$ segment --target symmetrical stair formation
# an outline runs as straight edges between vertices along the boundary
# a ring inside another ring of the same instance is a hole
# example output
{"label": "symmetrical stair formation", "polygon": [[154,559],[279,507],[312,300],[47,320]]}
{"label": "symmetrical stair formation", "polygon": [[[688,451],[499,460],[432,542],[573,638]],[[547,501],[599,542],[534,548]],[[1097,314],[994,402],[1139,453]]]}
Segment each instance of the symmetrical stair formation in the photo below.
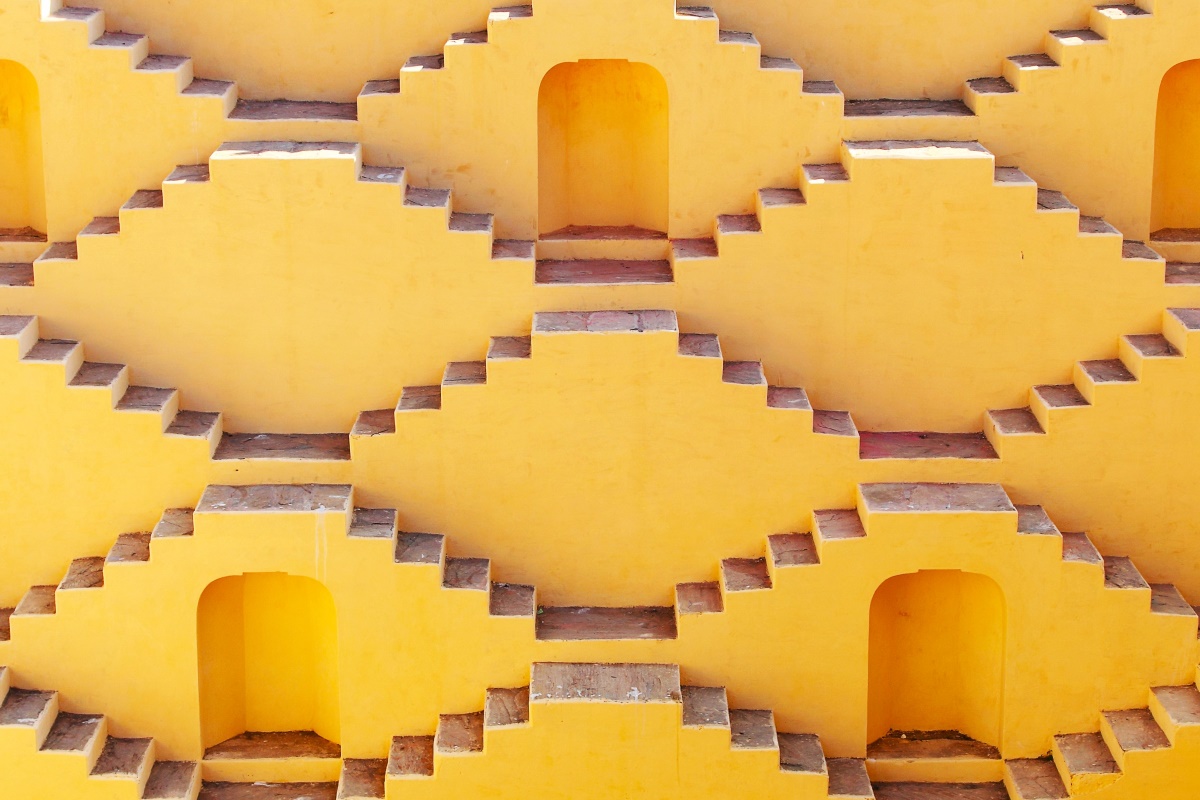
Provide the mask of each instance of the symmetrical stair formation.
{"label": "symmetrical stair formation", "polygon": [[0,800],[325,800],[613,798],[792,800],[1184,800],[1200,795],[1200,605],[1192,408],[1200,401],[1200,208],[1186,189],[1200,173],[1200,15],[1190,1],[1013,3],[1010,9],[908,8],[867,1],[815,9],[744,0],[701,7],[671,0],[551,0],[494,8],[463,0],[331,9],[303,0],[281,15],[258,2],[146,5],[133,0],[0,0],[0,446]]}

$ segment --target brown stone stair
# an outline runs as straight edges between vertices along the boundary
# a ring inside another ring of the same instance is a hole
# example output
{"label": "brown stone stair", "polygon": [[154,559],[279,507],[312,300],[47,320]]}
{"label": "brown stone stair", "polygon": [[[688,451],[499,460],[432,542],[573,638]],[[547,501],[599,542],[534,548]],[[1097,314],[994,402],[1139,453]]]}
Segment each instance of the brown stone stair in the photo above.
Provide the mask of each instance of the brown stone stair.
{"label": "brown stone stair", "polygon": [[1031,88],[1042,76],[1059,72],[1060,65],[1071,63],[1088,48],[1103,45],[1116,31],[1118,27],[1131,21],[1146,20],[1152,18],[1149,12],[1134,4],[1103,4],[1090,9],[1089,28],[1070,30],[1056,30],[1048,33],[1045,40],[1045,52],[1010,56],[1006,59],[1000,76],[978,78],[967,81],[963,90],[963,102],[978,113],[984,104],[998,97],[1013,95]]}
{"label": "brown stone stair", "polygon": [[[768,408],[811,414],[813,433],[841,436],[857,436],[858,432],[847,412],[813,410],[803,388],[770,386],[760,362],[724,360],[717,336],[710,334],[680,333],[675,311],[640,310],[634,311],[561,312],[539,312],[534,315],[533,330],[534,334],[579,333],[640,333],[673,332],[678,335],[678,355],[683,358],[710,359],[721,362],[721,381],[726,384],[754,387],[763,393]],[[396,408],[367,411],[360,414],[351,433],[351,437],[395,434],[397,421],[408,413],[440,411],[446,391],[461,391],[463,387],[486,386],[489,365],[501,361],[533,358],[532,337],[493,337],[485,361],[453,362],[447,365],[441,385],[405,387]]]}
{"label": "brown stone stair", "polygon": [[107,719],[102,715],[90,715],[60,711],[58,692],[10,688],[10,676],[6,667],[0,667],[0,730],[13,729],[27,732],[33,748],[42,752],[71,755],[92,779],[133,783],[144,800],[195,800],[200,789],[200,770],[195,762],[157,761],[153,739],[120,738],[109,735]]}
{"label": "brown stone stair", "polygon": [[0,316],[0,338],[11,338],[17,340],[22,363],[43,368],[59,369],[69,390],[95,395],[111,405],[115,413],[143,415],[166,436],[195,439],[205,443],[212,458],[219,461],[257,459],[286,460],[349,461],[349,437],[345,434],[263,434],[224,432],[220,413],[180,409],[181,401],[178,390],[130,384],[130,371],[126,365],[85,361],[83,344],[72,340],[38,338],[38,320],[34,317]]}
{"label": "brown stone stair", "polygon": [[1006,440],[1012,437],[1036,436],[1050,432],[1055,420],[1079,413],[1095,403],[1102,401],[1105,393],[1136,385],[1147,371],[1181,358],[1188,352],[1189,342],[1200,334],[1200,309],[1166,309],[1162,333],[1134,334],[1123,336],[1118,345],[1117,359],[1081,361],[1075,365],[1073,382],[1068,384],[1035,386],[1030,390],[1028,407],[987,411],[984,432],[994,448],[1002,457]]}
{"label": "brown stone stair", "polygon": [[[75,242],[55,242],[46,247],[31,265],[32,273],[22,264],[0,265],[0,286],[33,286],[40,270],[72,267],[92,246],[104,246],[106,238],[121,236],[122,222],[129,224],[134,217],[158,212],[170,205],[172,193],[186,190],[187,186],[203,185],[210,182],[209,164],[179,165],[165,178],[160,188],[139,190],[119,209],[118,216],[96,217],[79,233]],[[428,209],[426,213],[443,214],[447,230],[456,234],[486,236],[494,260],[519,260],[534,265],[534,243],[530,241],[495,239],[492,215],[454,211],[452,193],[448,190],[416,186],[408,183],[406,170],[400,166],[382,166],[361,164],[357,181],[368,184],[386,184],[400,187],[404,207],[408,209]],[[326,141],[322,142],[276,140],[228,142],[217,148],[216,153],[256,155],[320,152],[342,155],[356,155],[361,146],[351,142]]]}

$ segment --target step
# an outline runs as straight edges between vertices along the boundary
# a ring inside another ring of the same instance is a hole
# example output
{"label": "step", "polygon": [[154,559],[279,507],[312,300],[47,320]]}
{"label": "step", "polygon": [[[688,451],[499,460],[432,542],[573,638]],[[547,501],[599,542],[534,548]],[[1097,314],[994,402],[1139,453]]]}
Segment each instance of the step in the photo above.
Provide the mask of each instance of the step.
{"label": "step", "polygon": [[671,245],[666,233],[635,226],[604,226],[570,225],[552,232],[540,235],[536,244],[536,252],[538,260],[559,261],[590,260],[646,260],[655,261],[668,259],[671,252]]}
{"label": "step", "polygon": [[638,607],[616,608],[594,607],[545,607],[537,613],[536,638],[540,640],[567,641],[594,640],[630,640],[651,639],[664,640],[677,638],[675,611],[670,607]]}
{"label": "step", "polygon": [[860,485],[860,491],[865,509],[869,513],[920,513],[943,512],[999,513],[1016,511],[1003,488],[995,484],[876,483]]}
{"label": "step", "polygon": [[670,262],[666,260],[641,260],[586,259],[582,260],[538,260],[535,272],[535,282],[539,285],[583,285],[668,284],[673,282],[673,272]]}
{"label": "step", "polygon": [[680,703],[682,694],[678,667],[664,664],[614,664],[537,662],[533,665],[530,689],[530,702],[572,702],[577,701],[619,703]]}
{"label": "step", "polygon": [[204,781],[199,796],[199,800],[337,800],[338,783],[334,782],[298,782],[280,783],[258,782],[216,782]]}
{"label": "step", "polygon": [[813,536],[809,533],[791,533],[789,534],[776,534],[768,537],[768,548],[773,566],[777,568],[788,567],[812,566],[820,563]]}
{"label": "step", "polygon": [[845,105],[845,116],[850,117],[971,117],[975,114],[960,100],[900,99],[869,99],[867,100],[846,100]]}
{"label": "step", "polygon": [[484,728],[497,728],[521,726],[529,723],[529,687],[509,688],[489,688],[486,695],[484,714]]}
{"label": "step", "polygon": [[1153,232],[1150,237],[1149,246],[1169,262],[1200,263],[1200,228],[1165,228]]}
{"label": "step", "polygon": [[1118,766],[1122,769],[1128,767],[1127,758],[1129,753],[1156,750],[1169,748],[1171,744],[1166,734],[1158,724],[1149,707],[1116,711],[1104,711],[1101,716],[1101,733]]}
{"label": "step", "polygon": [[1072,796],[1098,790],[1112,784],[1122,775],[1112,754],[1100,733],[1081,733],[1077,734],[1062,734],[1054,736],[1052,754],[1060,776]]}
{"label": "step", "polygon": [[[1173,285],[1193,286],[1200,285],[1200,263],[1173,262],[1166,263],[1166,284]],[[32,273],[30,273],[30,282],[32,282]]]}
{"label": "step", "polygon": [[57,715],[40,749],[49,752],[68,752],[82,754],[94,757],[106,736],[107,724],[103,716],[61,712]]}
{"label": "step", "polygon": [[32,263],[5,263],[0,265],[0,286],[9,287],[32,287],[34,283],[34,271]]}
{"label": "step", "polygon": [[705,728],[730,728],[730,711],[727,699],[726,690],[722,687],[710,687],[682,686],[682,723],[684,727]]}
{"label": "step", "polygon": [[287,731],[283,732],[245,732],[206,749],[201,764],[204,781],[247,782],[321,782],[338,780],[341,769],[341,747],[311,731]]}
{"label": "step", "polygon": [[676,586],[676,611],[680,616],[713,613],[721,613],[725,608],[720,586],[717,582],[698,582],[694,583],[681,583]]}
{"label": "step", "polygon": [[337,800],[379,800],[385,797],[385,789],[387,765],[387,759],[354,759],[348,758],[343,760],[341,776],[338,787]]}
{"label": "step", "polygon": [[1104,560],[1098,550],[1085,533],[1077,532],[1062,532],[1063,544],[1063,561],[1099,566],[1103,564]]}
{"label": "step", "polygon": [[888,432],[874,432],[862,431],[860,435],[860,458],[867,460],[884,459],[906,460],[929,459],[997,459],[998,455],[983,433]]}
{"label": "step", "polygon": [[973,739],[955,731],[893,731],[868,745],[866,762],[867,770],[873,781],[900,782],[931,782],[989,783],[1003,780],[1003,763],[999,751],[993,746]]}
{"label": "step", "polygon": [[1011,800],[1068,800],[1069,795],[1063,783],[1053,759],[1049,758],[1012,760],[1005,762],[1006,779],[1011,788]]}
{"label": "step", "polygon": [[825,756],[818,736],[811,734],[777,733],[780,758],[780,769],[785,772],[819,775],[828,774]]}
{"label": "step", "polygon": [[57,693],[10,688],[0,703],[0,727],[16,727],[28,729],[33,732],[35,746],[39,746],[45,739],[58,714],[58,697]]}
{"label": "step", "polygon": [[827,758],[828,782],[828,795],[831,800],[863,800],[876,797],[863,759],[848,758]]}
{"label": "step", "polygon": [[91,774],[98,777],[128,779],[138,779],[152,769],[154,761],[154,741],[148,738],[124,738],[108,737]]}
{"label": "step", "polygon": [[1122,556],[1108,556],[1103,557],[1105,580],[1105,588],[1117,590],[1148,591],[1150,587],[1138,570],[1136,566],[1130,558]]}
{"label": "step", "polygon": [[490,561],[486,559],[470,558],[446,558],[444,562],[443,583],[443,588],[455,590],[478,591],[488,591],[490,587]]}
{"label": "step", "polygon": [[492,583],[489,600],[489,615],[499,617],[536,617],[537,613],[535,586],[506,583]]}
{"label": "step", "polygon": [[201,778],[199,766],[196,762],[178,761],[156,761],[151,768],[150,775],[143,793],[143,800],[190,800],[198,791]]}
{"label": "step", "polygon": [[859,513],[852,509],[832,509],[813,511],[815,537],[823,541],[850,540],[865,538],[867,534]]}
{"label": "step", "polygon": [[224,432],[213,456],[216,461],[258,459],[267,460],[310,461],[350,461],[349,435],[343,434],[290,434],[238,433]]}
{"label": "step", "polygon": [[726,593],[734,593],[767,590],[772,589],[772,582],[765,558],[729,558],[721,561],[721,572],[723,588]]}
{"label": "step", "polygon": [[228,118],[235,120],[250,121],[357,121],[357,104],[316,101],[302,101],[279,99],[265,101],[240,99]]}
{"label": "step", "polygon": [[484,711],[465,714],[441,715],[434,740],[435,751],[440,756],[457,756],[483,753]]}
{"label": "step", "polygon": [[969,782],[965,783],[943,782],[878,782],[873,784],[874,795],[877,800],[1010,800],[1009,793],[1002,782]]}
{"label": "step", "polygon": [[195,509],[195,514],[216,513],[257,513],[267,511],[300,512],[350,512],[352,488],[346,485],[312,484],[261,484],[245,486],[208,485]]}
{"label": "step", "polygon": [[418,779],[433,777],[434,747],[434,736],[398,736],[393,738],[388,758],[387,775],[388,779]]}
{"label": "step", "polygon": [[1156,687],[1151,691],[1151,710],[1159,725],[1173,742],[1177,740],[1181,732],[1187,729],[1200,729],[1200,692],[1194,684],[1189,685]]}
{"label": "step", "polygon": [[1061,536],[1060,531],[1041,506],[1023,505],[1016,505],[1018,517],[1017,530],[1019,534],[1030,535],[1040,535]]}
{"label": "step", "polygon": [[735,750],[778,750],[777,730],[775,726],[773,712],[769,710],[745,709],[729,709],[731,739],[731,748]]}

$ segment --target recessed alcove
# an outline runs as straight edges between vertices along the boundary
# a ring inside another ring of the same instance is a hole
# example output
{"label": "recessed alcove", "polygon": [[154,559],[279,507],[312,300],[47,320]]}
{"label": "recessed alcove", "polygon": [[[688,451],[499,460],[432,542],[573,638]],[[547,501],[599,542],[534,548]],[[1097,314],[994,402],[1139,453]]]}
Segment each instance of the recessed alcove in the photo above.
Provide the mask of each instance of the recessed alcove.
{"label": "recessed alcove", "polygon": [[1155,133],[1154,176],[1151,222],[1152,238],[1155,243],[1169,246],[1189,243],[1200,244],[1200,165],[1200,60],[1191,60],[1177,65],[1167,72],[1160,86]]}
{"label": "recessed alcove", "polygon": [[31,72],[20,64],[12,61],[0,60],[0,242],[46,242],[46,219],[40,108],[37,83]]}

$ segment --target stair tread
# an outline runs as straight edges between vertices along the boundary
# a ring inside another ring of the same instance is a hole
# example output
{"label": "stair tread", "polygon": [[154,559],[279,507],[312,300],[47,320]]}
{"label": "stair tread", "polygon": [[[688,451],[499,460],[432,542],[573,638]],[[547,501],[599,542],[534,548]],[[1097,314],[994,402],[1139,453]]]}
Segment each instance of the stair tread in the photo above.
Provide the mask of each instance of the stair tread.
{"label": "stair tread", "polygon": [[395,509],[385,508],[355,508],[353,514],[350,527],[348,531],[348,536],[359,538],[374,538],[389,539],[394,535],[396,528],[397,513]]}
{"label": "stair tread", "polygon": [[1014,785],[1018,791],[1018,797],[1013,800],[1068,800],[1069,795],[1053,760],[1049,758],[1023,759],[1006,761],[1006,765]]}
{"label": "stair tread", "polygon": [[648,241],[667,240],[667,233],[631,225],[617,226],[569,225],[557,230],[539,235],[539,241],[618,241],[631,240]]}
{"label": "stair tread", "polygon": [[55,598],[56,586],[48,585],[30,587],[17,604],[14,615],[50,615],[56,613],[56,602]]}
{"label": "stair tread", "polygon": [[10,689],[0,705],[0,726],[14,726],[31,727],[35,725],[47,707],[55,698],[55,693],[31,690]]}
{"label": "stair tread", "polygon": [[1095,31],[1088,29],[1074,29],[1070,30],[1055,30],[1050,32],[1050,35],[1066,44],[1075,44],[1089,42],[1101,42],[1105,41],[1104,37]]}
{"label": "stair tread", "polygon": [[216,782],[204,781],[197,800],[336,800],[338,786],[336,782],[325,783],[321,782],[275,783],[260,782],[250,783]]}
{"label": "stair tread", "polygon": [[487,359],[527,359],[531,357],[531,337],[526,336],[520,337],[508,336],[504,337],[492,337],[490,344]]}
{"label": "stair tread", "polygon": [[744,215],[718,215],[717,220],[717,230],[723,234],[756,233],[761,232],[761,225],[757,216],[752,214]]}
{"label": "stair tread", "polygon": [[134,776],[139,774],[147,760],[153,741],[148,738],[123,738],[109,737],[91,774],[109,776]]}
{"label": "stair tread", "polygon": [[723,687],[681,686],[682,706],[682,724],[687,727],[730,727],[730,716],[726,692]]}
{"label": "stair tread", "polygon": [[428,777],[433,775],[434,736],[397,736],[392,740],[387,767],[387,775],[400,777],[405,776]]}
{"label": "stair tread", "polygon": [[772,584],[765,558],[728,558],[721,561],[722,578],[726,592],[754,591],[770,589]]}
{"label": "stair tread", "polygon": [[220,414],[213,412],[208,412],[180,410],[166,430],[167,434],[182,436],[206,438],[212,434],[220,419]]}
{"label": "stair tread", "polygon": [[112,363],[90,362],[85,361],[68,384],[72,386],[83,387],[109,387],[116,381],[125,370],[125,365]]}
{"label": "stair tread", "polygon": [[60,712],[55,719],[47,736],[41,747],[45,751],[72,752],[83,752],[93,740],[104,720],[102,716]]}
{"label": "stair tread", "polygon": [[1086,534],[1079,532],[1064,532],[1062,536],[1063,540],[1063,560],[1066,561],[1099,565],[1104,561],[1099,552]]}
{"label": "stair tread", "polygon": [[1122,258],[1127,259],[1134,259],[1154,261],[1163,261],[1163,257],[1149,247],[1145,242],[1133,240],[1124,240],[1122,247]]}
{"label": "stair tread", "polygon": [[488,591],[489,587],[490,563],[488,559],[470,558],[446,558],[443,579],[443,587],[449,589],[457,589],[479,591]]}
{"label": "stair tread", "polygon": [[1000,75],[993,77],[984,77],[972,79],[966,82],[972,91],[982,94],[1006,94],[1015,92],[1016,90],[1008,80]]}
{"label": "stair tread", "polygon": [[539,312],[534,315],[533,333],[603,333],[626,332],[634,333],[653,332],[679,332],[675,312],[662,310],[636,311],[558,312]]}
{"label": "stair tread", "polygon": [[194,510],[185,508],[178,508],[174,509],[166,509],[153,529],[152,538],[163,538],[179,536],[191,536],[194,532]]}
{"label": "stair tread", "polygon": [[826,762],[819,737],[814,734],[777,733],[780,756],[780,768],[784,771],[819,775],[827,773]]}
{"label": "stair tread", "polygon": [[327,511],[349,511],[351,487],[344,485],[310,484],[259,484],[244,486],[227,486],[211,485],[206,487],[195,513],[233,513],[271,511],[302,512]]}
{"label": "stair tread", "polygon": [[0,608],[0,641],[11,641],[11,617],[16,608]]}
{"label": "stair tread", "polygon": [[773,713],[768,710],[730,709],[731,748],[736,749],[749,749],[753,750],[778,749]]}
{"label": "stair tread", "polygon": [[828,794],[830,798],[870,798],[874,797],[870,779],[863,760],[851,758],[833,758],[827,759],[828,781]]}
{"label": "stair tread", "polygon": [[1130,558],[1122,556],[1103,556],[1106,588],[1126,590],[1149,590],[1149,585],[1142,576]]}
{"label": "stair tread", "polygon": [[847,117],[888,117],[935,116],[970,117],[975,115],[970,108],[960,100],[898,99],[871,99],[867,100],[847,100],[845,104],[845,113]]}
{"label": "stair tread", "polygon": [[715,582],[693,582],[677,584],[676,589],[676,605],[679,615],[723,612],[723,599],[719,585]]}
{"label": "stair tread", "polygon": [[1172,308],[1167,310],[1186,330],[1191,331],[1200,330],[1200,309],[1190,308]]}
{"label": "stair tread", "polygon": [[858,436],[859,434],[851,416],[848,412],[823,410],[817,410],[813,411],[813,428],[814,432],[827,435],[848,436]]}
{"label": "stair tread", "polygon": [[806,201],[802,192],[798,189],[784,188],[764,188],[759,190],[759,196],[763,206],[772,207],[804,205]]}
{"label": "stair tread", "polygon": [[1079,734],[1059,734],[1054,737],[1057,746],[1063,757],[1070,774],[1113,774],[1120,771],[1107,745],[1099,733],[1083,733]]}
{"label": "stair tread", "polygon": [[529,723],[529,687],[518,688],[489,688],[485,699],[484,722],[485,727],[509,727]]}
{"label": "stair tread", "polygon": [[589,640],[675,639],[677,635],[675,613],[672,607],[642,607],[621,608],[607,607],[544,607],[537,615],[536,638],[540,640],[574,641]]}
{"label": "stair tread", "polygon": [[673,271],[669,261],[659,260],[580,259],[576,260],[538,260],[535,272],[535,282],[541,285],[558,284],[591,285],[669,283],[673,282]]}
{"label": "stair tread", "polygon": [[153,765],[143,795],[143,800],[171,800],[188,797],[190,789],[197,778],[198,766],[195,762],[183,761],[156,761]]}
{"label": "stair tread", "polygon": [[1122,338],[1138,353],[1145,358],[1175,358],[1182,355],[1163,334],[1145,334],[1143,335],[1127,335]]}
{"label": "stair tread", "polygon": [[445,537],[439,534],[401,532],[397,534],[394,561],[398,563],[419,564],[441,564],[444,556]]}
{"label": "stair tread", "polygon": [[157,413],[161,413],[175,396],[177,392],[173,389],[167,388],[140,386],[129,386],[116,406],[117,410],[128,411],[141,411]]}
{"label": "stair tread", "polygon": [[514,259],[527,260],[535,257],[535,242],[528,240],[506,239],[494,239],[493,244],[492,259]]}
{"label": "stair tread", "polygon": [[1037,191],[1037,207],[1042,210],[1059,211],[1057,210],[1078,211],[1078,207],[1074,204],[1060,191],[1049,189],[1039,187]]}
{"label": "stair tread", "polygon": [[918,459],[941,458],[968,459],[997,459],[998,455],[983,433],[892,432],[873,432],[865,431],[860,433],[860,459]]}
{"label": "stair tread", "polygon": [[1165,733],[1155,720],[1149,708],[1116,711],[1106,711],[1103,715],[1110,726],[1120,748],[1126,752],[1152,750],[1168,748],[1171,744]]}
{"label": "stair tread", "polygon": [[442,386],[467,385],[481,385],[486,384],[486,361],[471,361],[469,362],[451,362],[446,365],[442,380]]}
{"label": "stair tread", "polygon": [[1097,360],[1079,362],[1081,368],[1095,383],[1110,383],[1133,382],[1137,380],[1119,359]]}
{"label": "stair tread", "polygon": [[1000,752],[996,747],[950,731],[893,731],[867,745],[867,759],[875,760],[937,759],[941,760],[968,759],[1001,760]]}
{"label": "stair tread", "polygon": [[15,243],[19,242],[30,243],[43,243],[47,242],[47,235],[29,227],[21,228],[0,228],[0,241],[8,243]]}
{"label": "stair tread", "polygon": [[229,119],[255,121],[298,120],[334,120],[357,121],[357,104],[320,101],[300,101],[280,99],[266,101],[240,99],[231,114]]}
{"label": "stair tread", "polygon": [[1166,266],[1166,283],[1173,285],[1193,285],[1200,284],[1200,263],[1168,262]]}
{"label": "stair tread", "polygon": [[387,759],[359,759],[345,758],[343,763],[338,792],[338,800],[358,800],[362,798],[385,798]]}
{"label": "stair tread", "polygon": [[1193,617],[1197,616],[1195,609],[1190,605],[1180,592],[1177,587],[1172,584],[1150,584],[1151,594],[1151,613]]}
{"label": "stair tread", "polygon": [[813,537],[810,533],[789,533],[772,535],[768,537],[768,545],[774,565],[778,567],[789,567],[815,565],[820,563]]}
{"label": "stair tread", "polygon": [[815,526],[822,540],[855,539],[865,537],[866,533],[860,517],[857,511],[852,509],[834,509],[830,510],[817,510],[813,512]]}
{"label": "stair tread", "polygon": [[346,461],[350,460],[349,436],[345,434],[285,434],[261,433],[232,433],[226,432],[222,436],[213,456],[214,460],[237,460],[252,459]]}
{"label": "stair tread", "polygon": [[1010,795],[1002,782],[978,783],[882,782],[873,784],[874,793],[876,800],[1009,800]]}
{"label": "stair tread", "polygon": [[[401,398],[397,406],[397,411],[436,410],[441,409],[441,385],[423,386],[405,387],[402,391]],[[396,422],[393,418],[392,425]]]}
{"label": "stair tread", "polygon": [[1016,505],[1018,517],[1017,528],[1018,533],[1030,535],[1060,535],[1059,531],[1042,506],[1034,505]]}
{"label": "stair tread", "polygon": [[166,54],[151,54],[141,61],[135,69],[142,71],[171,71],[179,68],[187,64],[190,60],[189,58],[182,56]]}
{"label": "stair tread", "polygon": [[71,340],[47,339],[39,339],[22,358],[23,361],[44,362],[63,362],[79,347],[79,343]]}
{"label": "stair tread", "polygon": [[875,483],[861,485],[860,490],[867,510],[871,512],[913,512],[917,513],[945,511],[968,512],[1015,512],[1015,508],[1002,487],[994,484]]}
{"label": "stair tread", "polygon": [[435,749],[440,754],[457,754],[483,751],[484,711],[463,714],[441,715],[435,737]]}
{"label": "stair tread", "polygon": [[493,583],[490,597],[489,614],[493,616],[503,616],[532,617],[536,615],[536,598],[535,587],[528,585],[505,583]]}
{"label": "stair tread", "polygon": [[699,259],[716,258],[719,254],[718,247],[714,239],[708,238],[695,238],[693,239],[675,239],[671,241],[672,252],[674,259]]}
{"label": "stair tread", "polygon": [[0,265],[0,286],[17,287],[31,287],[34,283],[34,269],[32,263],[9,263]]}
{"label": "stair tread", "polygon": [[1185,726],[1200,726],[1200,692],[1194,684],[1179,686],[1155,687],[1152,692],[1167,712],[1170,718],[1176,725]]}
{"label": "stair tread", "polygon": [[618,703],[653,703],[682,701],[678,667],[658,664],[617,664],[538,662],[533,665],[530,693],[530,701],[577,701],[582,700]]}
{"label": "stair tread", "polygon": [[128,201],[122,206],[121,210],[155,209],[163,207],[164,201],[162,190],[139,190],[132,195]]}
{"label": "stair tread", "polygon": [[789,410],[812,411],[812,406],[805,390],[798,387],[790,387],[768,386],[767,397],[767,404],[769,408]]}
{"label": "stair tread", "polygon": [[714,334],[682,333],[679,336],[677,352],[680,356],[706,358],[721,358],[721,351],[718,337]]}
{"label": "stair tread", "polygon": [[281,732],[245,732],[205,749],[204,761],[223,760],[252,760],[297,758],[314,759],[341,759],[341,749],[339,745],[324,738],[312,731],[285,731]]}
{"label": "stair tread", "polygon": [[78,590],[103,587],[104,583],[104,557],[87,557],[73,560],[66,575],[58,586],[59,590]]}
{"label": "stair tread", "polygon": [[[396,409],[377,409],[360,412],[351,431],[352,437],[365,436],[389,435],[395,433],[395,417]],[[440,387],[439,389],[439,401],[440,399]]]}

